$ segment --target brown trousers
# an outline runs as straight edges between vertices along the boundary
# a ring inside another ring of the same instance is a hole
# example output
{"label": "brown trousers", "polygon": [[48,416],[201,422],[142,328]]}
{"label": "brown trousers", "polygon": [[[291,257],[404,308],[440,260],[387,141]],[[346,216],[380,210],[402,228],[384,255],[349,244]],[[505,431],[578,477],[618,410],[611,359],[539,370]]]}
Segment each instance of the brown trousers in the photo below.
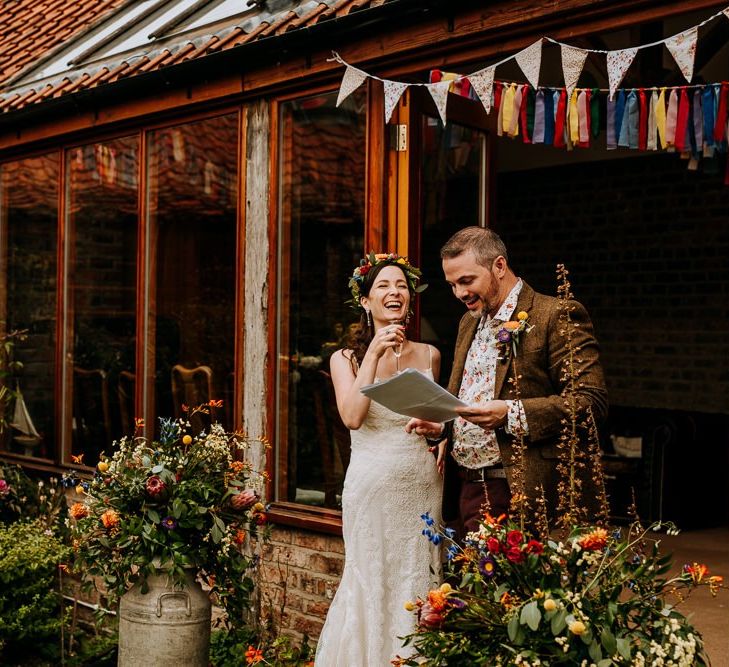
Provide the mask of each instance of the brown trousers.
{"label": "brown trousers", "polygon": [[483,481],[462,481],[459,502],[459,513],[460,525],[456,529],[461,540],[465,537],[466,533],[478,530],[479,523],[483,518],[484,512],[482,508],[485,503],[485,492],[488,493],[489,507],[488,511],[494,518],[502,514],[508,514],[511,498],[511,494],[506,479],[500,478],[494,478]]}

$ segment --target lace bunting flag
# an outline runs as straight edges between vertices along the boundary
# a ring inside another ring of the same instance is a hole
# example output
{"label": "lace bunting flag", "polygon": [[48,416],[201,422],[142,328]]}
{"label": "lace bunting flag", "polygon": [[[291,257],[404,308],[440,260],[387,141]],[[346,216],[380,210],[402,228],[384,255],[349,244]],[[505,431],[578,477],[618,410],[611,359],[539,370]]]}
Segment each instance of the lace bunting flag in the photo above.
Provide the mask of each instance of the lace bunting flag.
{"label": "lace bunting flag", "polygon": [[639,48],[631,48],[622,50],[610,51],[607,54],[607,66],[609,82],[610,99],[613,99],[615,92],[623,79],[628,69],[632,63]]}
{"label": "lace bunting flag", "polygon": [[347,65],[345,73],[342,80],[336,104],[337,107],[366,80],[367,75],[362,71]]}
{"label": "lace bunting flag", "polygon": [[435,103],[443,125],[446,125],[446,111],[448,91],[452,82],[449,80],[445,80],[437,83],[429,84],[426,86],[432,97]]}
{"label": "lace bunting flag", "polygon": [[698,34],[698,28],[694,27],[690,29],[665,40],[665,44],[688,83],[692,81]]}
{"label": "lace bunting flag", "polygon": [[589,52],[584,50],[562,44],[561,51],[562,66],[565,85],[569,95],[577,84],[586,59]]}
{"label": "lace bunting flag", "polygon": [[487,114],[490,113],[492,101],[492,94],[494,81],[495,67],[489,67],[468,76],[468,80],[476,93],[485,109]]}
{"label": "lace bunting flag", "polygon": [[514,56],[519,66],[534,89],[538,87],[541,62],[542,52],[542,37],[530,46],[524,49]]}
{"label": "lace bunting flag", "polygon": [[729,20],[729,7],[725,8],[727,9],[722,10],[722,12]]}
{"label": "lace bunting flag", "polygon": [[385,113],[385,123],[389,122],[394,109],[401,97],[403,93],[409,86],[409,84],[400,82],[384,80],[385,105],[384,109]]}

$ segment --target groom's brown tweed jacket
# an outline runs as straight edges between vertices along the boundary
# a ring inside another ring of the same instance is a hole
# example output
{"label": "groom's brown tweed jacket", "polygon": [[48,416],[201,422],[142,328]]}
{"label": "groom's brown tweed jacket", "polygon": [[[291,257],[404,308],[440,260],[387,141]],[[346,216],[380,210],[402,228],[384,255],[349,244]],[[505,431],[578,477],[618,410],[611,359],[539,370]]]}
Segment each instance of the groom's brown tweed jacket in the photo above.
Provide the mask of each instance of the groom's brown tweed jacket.
{"label": "groom's brown tweed jacket", "polygon": [[[531,330],[521,335],[515,361],[511,354],[507,361],[497,363],[494,397],[498,399],[514,399],[513,386],[508,380],[514,377],[515,366],[519,375],[519,388],[528,427],[525,473],[525,492],[533,509],[539,485],[544,486],[550,515],[555,513],[558,477],[556,470],[559,438],[563,419],[569,418],[562,395],[565,386],[563,362],[568,353],[559,317],[558,299],[537,293],[524,282],[514,314],[526,310]],[[572,300],[571,320],[579,325],[574,331],[573,342],[579,347],[580,373],[576,395],[580,406],[591,406],[596,421],[600,423],[607,415],[607,392],[592,324],[584,307]],[[466,312],[460,323],[454,355],[454,363],[448,387],[451,393],[458,395],[468,351],[479,322]],[[460,482],[450,449],[453,443],[449,442],[449,453],[446,458],[443,512],[445,521],[457,519]],[[512,437],[500,428],[496,432],[508,483],[512,485]],[[585,486],[584,500],[592,509],[596,508],[594,487],[588,474],[582,478]]]}

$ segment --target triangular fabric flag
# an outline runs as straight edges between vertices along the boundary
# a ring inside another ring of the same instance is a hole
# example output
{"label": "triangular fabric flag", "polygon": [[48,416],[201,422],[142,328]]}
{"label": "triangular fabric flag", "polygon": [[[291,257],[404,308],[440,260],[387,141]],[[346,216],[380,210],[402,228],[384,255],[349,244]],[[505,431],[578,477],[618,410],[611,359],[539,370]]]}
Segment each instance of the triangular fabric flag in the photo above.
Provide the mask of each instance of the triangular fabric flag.
{"label": "triangular fabric flag", "polygon": [[541,38],[515,55],[515,59],[531,85],[535,90],[538,86],[542,53],[542,46],[543,38]]}
{"label": "triangular fabric flag", "polygon": [[437,83],[427,84],[426,87],[430,93],[435,103],[443,125],[445,126],[446,122],[446,111],[448,92],[451,85],[451,80],[444,80]]}
{"label": "triangular fabric flag", "polygon": [[338,96],[336,106],[339,107],[341,103],[365,81],[367,77],[366,73],[362,71],[347,65],[345,73],[343,77]]}
{"label": "triangular fabric flag", "polygon": [[722,10],[723,14],[729,19],[729,7],[725,8],[727,9]]}
{"label": "triangular fabric flag", "polygon": [[385,105],[384,109],[385,113],[385,123],[388,123],[390,119],[394,109],[404,92],[409,86],[409,84],[395,81],[384,80]]}
{"label": "triangular fabric flag", "polygon": [[562,44],[561,49],[562,66],[565,84],[569,95],[576,85],[589,52],[581,49]]}
{"label": "triangular fabric flag", "polygon": [[630,48],[621,50],[611,51],[607,52],[607,66],[609,81],[610,98],[612,99],[625,74],[632,63],[639,48]]}
{"label": "triangular fabric flag", "polygon": [[698,33],[698,26],[694,27],[665,40],[665,45],[673,57],[687,81],[689,84],[691,82],[693,75]]}
{"label": "triangular fabric flag", "polygon": [[468,76],[471,85],[475,91],[485,109],[487,114],[491,111],[491,100],[494,81],[495,67],[489,67]]}

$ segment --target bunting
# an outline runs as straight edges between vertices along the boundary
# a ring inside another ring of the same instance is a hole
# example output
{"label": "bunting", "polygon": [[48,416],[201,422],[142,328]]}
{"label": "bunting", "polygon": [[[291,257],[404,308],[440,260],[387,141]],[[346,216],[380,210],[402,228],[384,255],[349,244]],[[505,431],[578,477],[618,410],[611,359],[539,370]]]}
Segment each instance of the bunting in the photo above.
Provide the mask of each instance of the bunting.
{"label": "bunting", "polygon": [[539,78],[541,63],[543,38],[540,38],[530,46],[517,53],[514,57],[522,71],[533,88],[537,88],[539,84]]}
{"label": "bunting", "polygon": [[429,84],[426,86],[434,101],[442,122],[445,126],[446,122],[446,111],[448,91],[451,85],[451,80],[444,80],[440,82]]}
{"label": "bunting", "polygon": [[607,52],[607,66],[608,74],[610,99],[614,97],[615,92],[622,81],[628,69],[632,63],[638,50],[637,48],[631,48]]}
{"label": "bunting", "polygon": [[576,86],[584,65],[585,61],[588,55],[588,51],[565,45],[560,45],[563,72],[565,87],[570,95],[572,91]]}
{"label": "bunting", "polygon": [[670,38],[665,41],[665,44],[688,83],[692,81],[698,34],[698,28],[694,27],[686,31]]}
{"label": "bunting", "polygon": [[404,91],[408,88],[408,84],[394,81],[385,80],[384,83],[385,103],[384,107],[385,123],[388,123],[392,115],[393,110],[399,101]]}
{"label": "bunting", "polygon": [[495,67],[490,67],[468,76],[471,85],[485,109],[487,114],[491,112],[493,88],[495,71]]}
{"label": "bunting", "polygon": [[358,88],[362,85],[367,78],[367,73],[348,65],[346,68],[337,99],[336,106],[339,107],[344,100]]}

